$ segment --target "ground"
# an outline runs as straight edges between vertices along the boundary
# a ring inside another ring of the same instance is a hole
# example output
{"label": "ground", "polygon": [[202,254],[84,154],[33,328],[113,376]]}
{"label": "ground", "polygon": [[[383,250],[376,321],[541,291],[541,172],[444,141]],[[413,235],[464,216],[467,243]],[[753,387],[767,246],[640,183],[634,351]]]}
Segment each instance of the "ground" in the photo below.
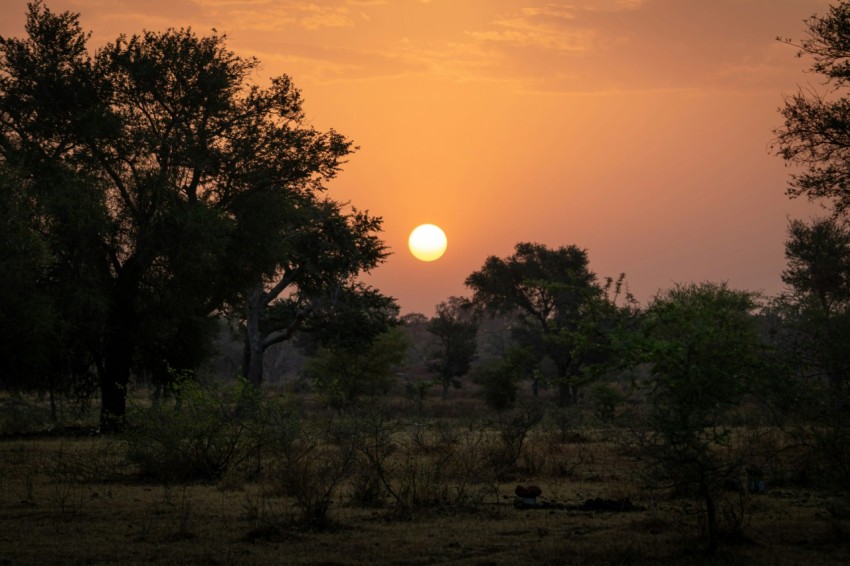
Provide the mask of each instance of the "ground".
{"label": "ground", "polygon": [[[0,440],[0,564],[442,564],[626,564],[843,564],[850,563],[850,520],[840,511],[848,505],[830,492],[770,479],[764,494],[723,493],[721,514],[745,506],[742,537],[724,539],[716,556],[708,558],[703,552],[700,502],[646,489],[641,478],[641,459],[609,439],[610,431],[586,428],[581,435],[555,439],[542,434],[530,438],[516,469],[461,506],[441,501],[401,514],[388,501],[372,506],[356,505],[344,488],[337,491],[331,503],[328,524],[319,530],[302,524],[292,499],[270,491],[268,482],[224,477],[215,481],[179,484],[140,479],[126,460],[126,447],[120,438],[80,435],[7,435]],[[628,499],[638,509],[626,512],[579,510],[582,503],[593,498]],[[517,508],[514,491],[517,484],[541,486],[540,508]]]}

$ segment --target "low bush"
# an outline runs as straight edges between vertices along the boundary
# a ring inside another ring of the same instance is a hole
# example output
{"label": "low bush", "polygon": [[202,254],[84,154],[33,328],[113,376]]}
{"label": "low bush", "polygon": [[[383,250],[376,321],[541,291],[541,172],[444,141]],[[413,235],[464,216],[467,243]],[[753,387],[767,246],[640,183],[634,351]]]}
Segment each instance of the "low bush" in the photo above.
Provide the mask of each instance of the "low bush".
{"label": "low bush", "polygon": [[173,399],[144,408],[134,408],[129,411],[126,438],[128,445],[128,456],[143,477],[164,482],[195,481],[213,481],[221,478],[224,473],[248,464],[257,454],[261,442],[258,433],[263,427],[257,422],[259,402],[254,391],[248,384],[241,382],[235,387],[205,384],[184,379],[175,386]]}

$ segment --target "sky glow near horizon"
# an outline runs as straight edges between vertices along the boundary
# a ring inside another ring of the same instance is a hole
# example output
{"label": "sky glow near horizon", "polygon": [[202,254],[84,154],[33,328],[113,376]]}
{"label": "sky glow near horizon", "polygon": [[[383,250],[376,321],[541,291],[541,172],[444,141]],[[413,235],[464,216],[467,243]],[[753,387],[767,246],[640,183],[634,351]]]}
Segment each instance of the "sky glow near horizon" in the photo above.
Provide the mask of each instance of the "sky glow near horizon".
{"label": "sky glow near horizon", "polygon": [[[809,62],[775,37],[803,38],[805,17],[827,12],[829,0],[313,0],[47,0],[50,10],[80,12],[83,29],[92,30],[91,49],[124,34],[188,27],[204,36],[213,28],[228,35],[228,46],[240,56],[255,56],[263,63],[254,80],[263,85],[272,76],[288,73],[302,92],[309,126],[342,132],[360,147],[329,186],[329,195],[384,218],[383,238],[394,254],[364,280],[397,299],[403,311],[433,315],[435,305],[453,295],[469,294],[462,282],[491,255],[508,256],[518,241],[538,242],[554,247],[573,244],[588,250],[592,269],[602,278],[626,272],[629,287],[642,303],[677,282],[726,281],[734,288],[780,292],[787,218],[810,218],[824,213],[818,206],[785,197],[789,169],[769,149],[773,129],[780,127],[782,98],[801,87],[823,89],[820,77],[805,73]],[[419,262],[406,249],[411,229],[430,221],[449,233],[452,246],[438,262]],[[26,0],[4,0],[0,6],[0,36],[23,36]]]}

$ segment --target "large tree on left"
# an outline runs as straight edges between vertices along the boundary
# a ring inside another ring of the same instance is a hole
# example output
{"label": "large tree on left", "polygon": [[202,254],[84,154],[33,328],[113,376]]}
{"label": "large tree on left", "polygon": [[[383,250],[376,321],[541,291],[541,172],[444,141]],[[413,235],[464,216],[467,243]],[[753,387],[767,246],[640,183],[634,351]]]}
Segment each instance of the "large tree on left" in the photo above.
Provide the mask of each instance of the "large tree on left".
{"label": "large tree on left", "polygon": [[[202,352],[209,315],[276,266],[275,246],[266,246],[301,197],[321,191],[324,181],[334,176],[353,146],[333,129],[325,133],[303,126],[302,98],[287,76],[274,78],[266,89],[248,82],[258,62],[227,51],[223,35],[199,37],[186,28],[119,38],[91,55],[77,14],[52,12],[40,2],[29,4],[24,38],[0,38],[0,165],[25,193],[16,202],[29,208],[23,217],[48,252],[48,261],[39,274],[56,305],[70,288],[86,297],[71,314],[86,332],[74,342],[97,376],[101,393],[101,426],[108,429],[122,426],[127,390],[132,372],[154,372],[195,363]],[[68,276],[80,281],[78,286],[68,285]]]}

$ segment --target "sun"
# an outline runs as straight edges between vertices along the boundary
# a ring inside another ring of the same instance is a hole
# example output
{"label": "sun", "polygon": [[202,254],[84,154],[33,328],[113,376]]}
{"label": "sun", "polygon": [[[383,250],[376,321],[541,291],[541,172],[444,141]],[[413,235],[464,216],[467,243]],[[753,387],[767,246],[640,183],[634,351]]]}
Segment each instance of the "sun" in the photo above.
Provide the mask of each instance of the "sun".
{"label": "sun", "polygon": [[437,226],[432,224],[423,224],[414,229],[410,234],[408,242],[411,253],[419,260],[428,262],[436,260],[443,256],[447,247],[447,239],[443,230]]}

